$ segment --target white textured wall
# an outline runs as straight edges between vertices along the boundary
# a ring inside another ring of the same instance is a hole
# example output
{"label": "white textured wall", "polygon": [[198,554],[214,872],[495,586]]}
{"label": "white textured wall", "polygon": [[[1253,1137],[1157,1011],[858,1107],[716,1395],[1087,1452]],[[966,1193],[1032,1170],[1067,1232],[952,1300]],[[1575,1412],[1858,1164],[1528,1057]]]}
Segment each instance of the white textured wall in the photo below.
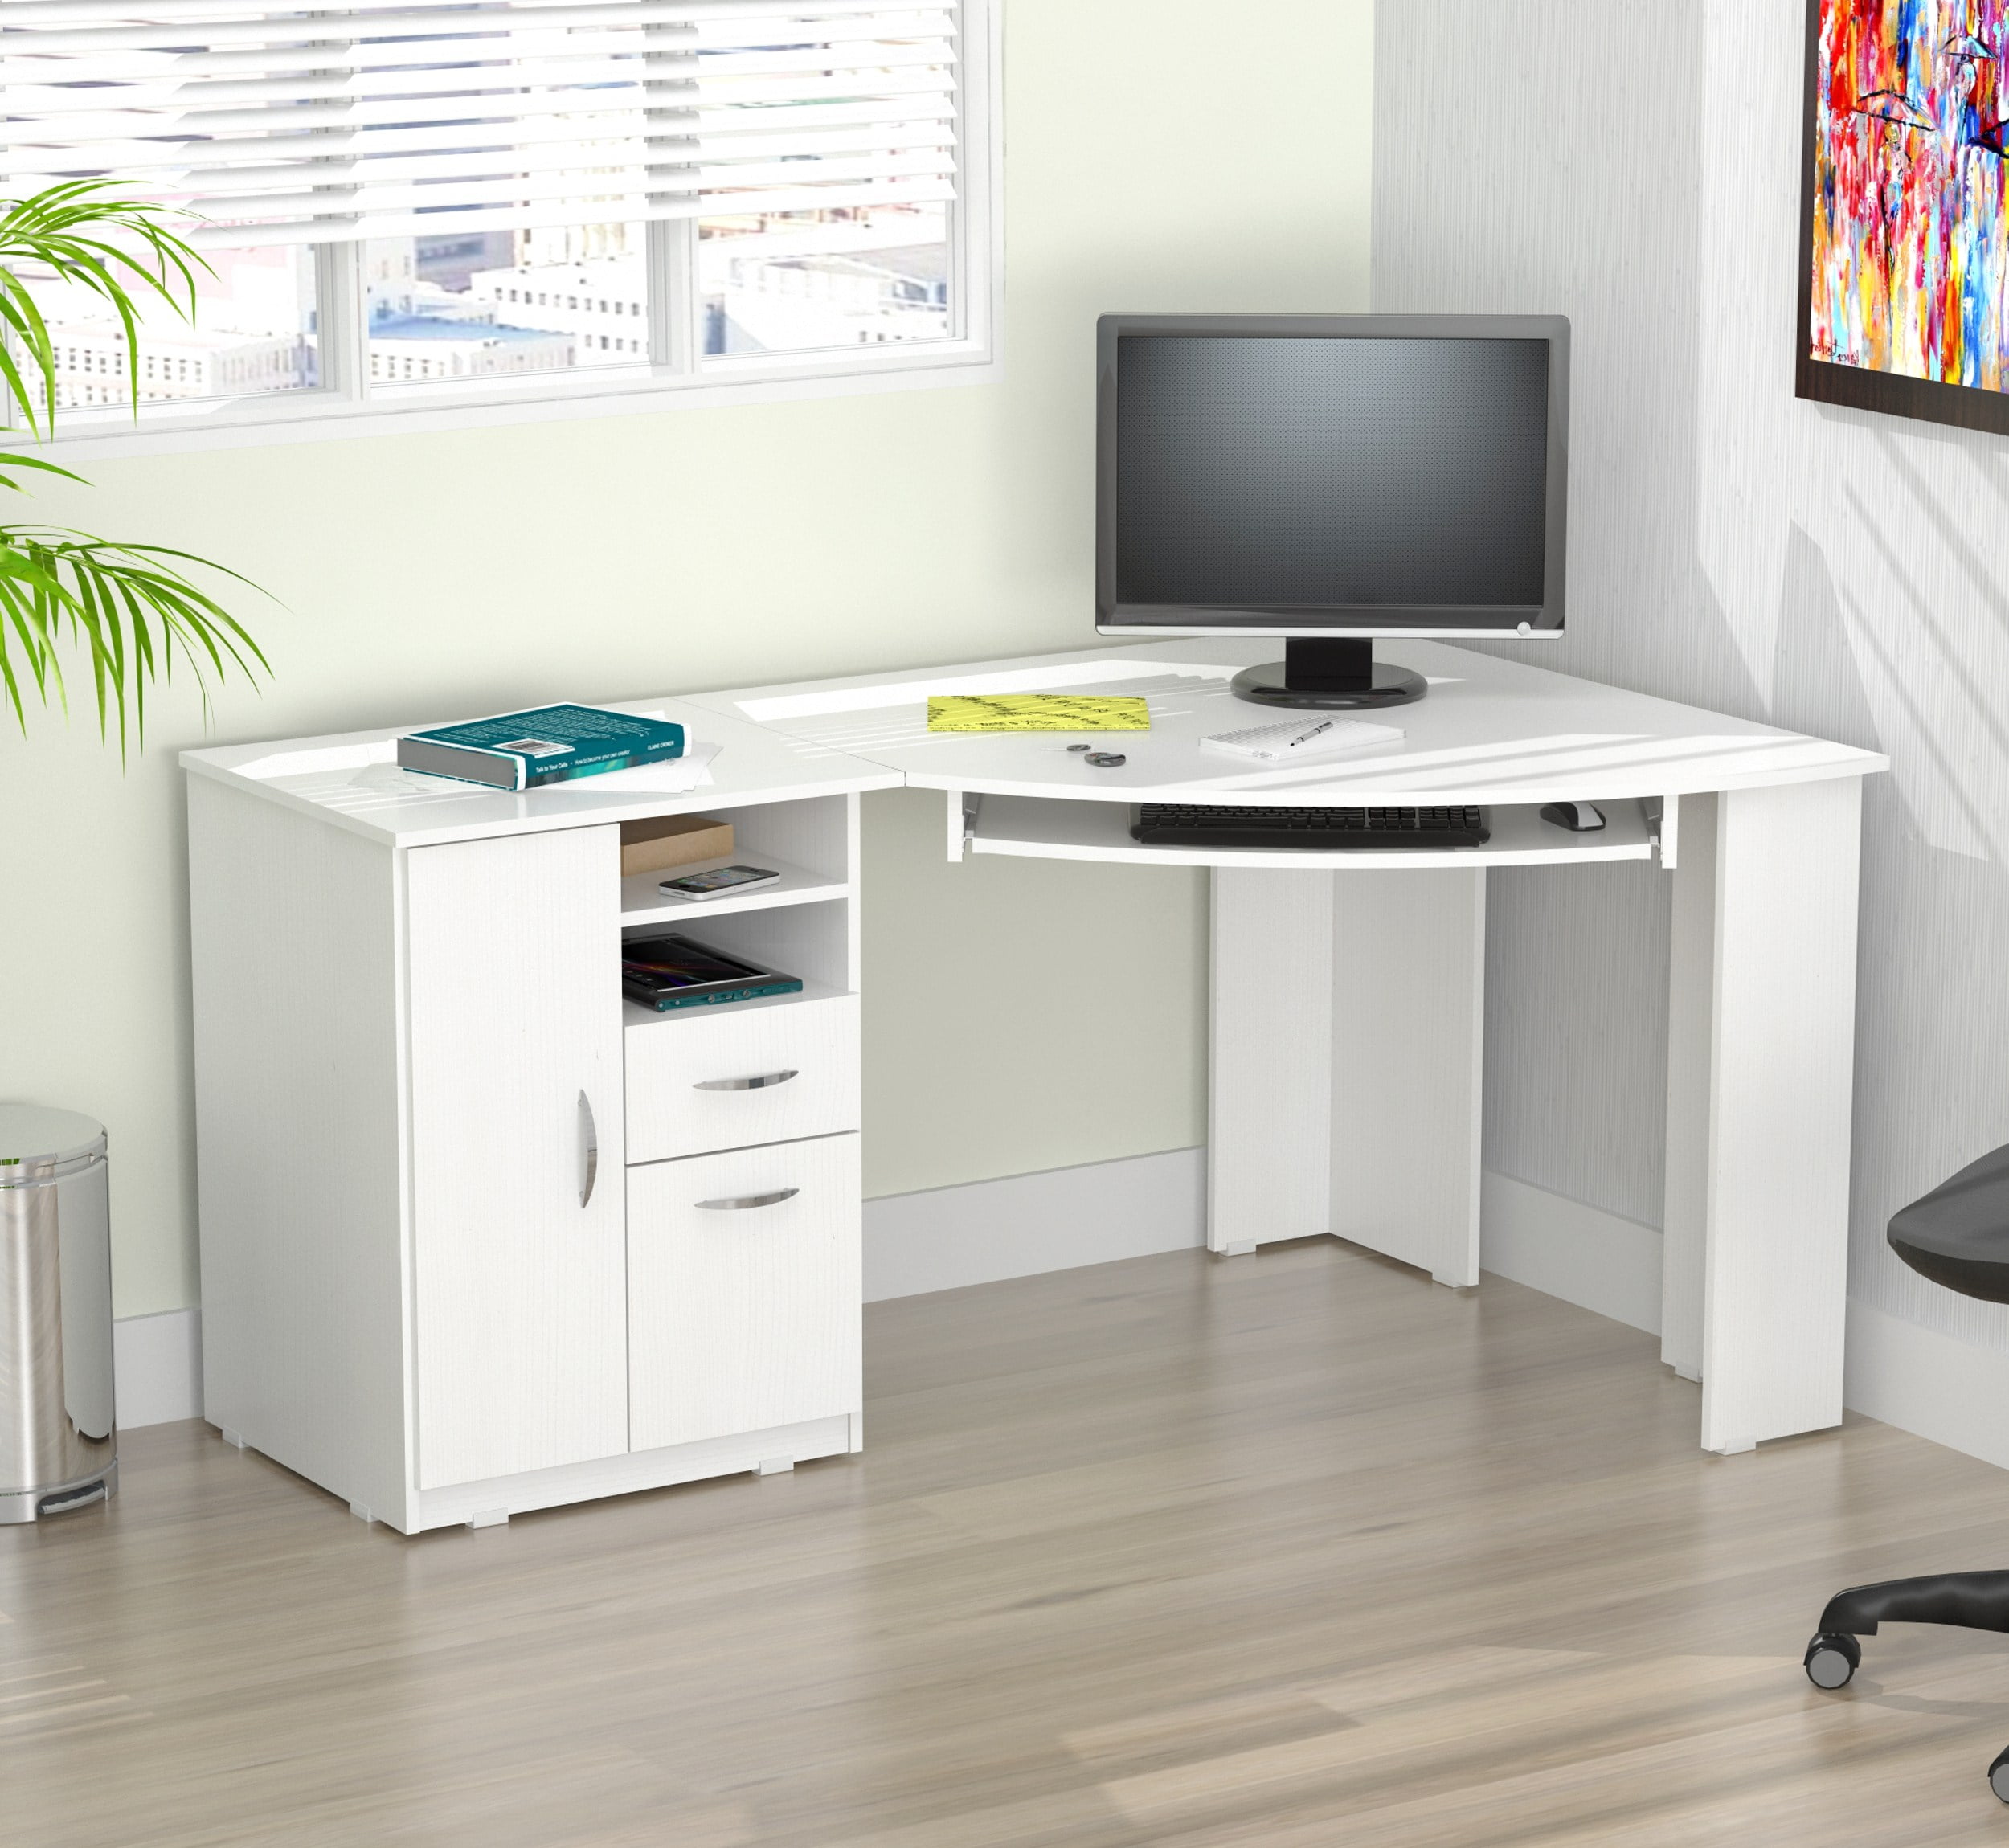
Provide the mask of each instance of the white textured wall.
{"label": "white textured wall", "polygon": [[[433,435],[406,435],[93,464],[94,489],[48,489],[14,513],[186,547],[234,564],[284,599],[257,623],[278,672],[262,699],[232,688],[219,705],[221,741],[312,734],[563,697],[617,697],[1092,644],[1092,321],[1105,309],[1354,309],[1365,305],[1372,0],[1263,0],[1261,32],[1222,35],[1218,7],[1197,0],[1006,0],[1007,377],[1004,384]],[[1086,868],[947,883],[939,807],[872,798],[867,1175],[882,1194],[1192,1145],[1204,1134],[1203,922],[1198,875]],[[195,1300],[181,798],[173,753],[203,735],[194,703],[179,692],[158,704],[147,750],[125,776],[88,729],[37,716],[24,745],[0,722],[0,1097],[38,1097],[100,1115],[112,1128],[119,1312],[131,1316]],[[1028,959],[1054,969],[1086,940],[1066,982],[1027,986]],[[944,1026],[966,1030],[945,1061]]]}
{"label": "white textured wall", "polygon": [[[1673,0],[1647,8],[1558,0],[1392,0],[1378,8],[1373,296],[1382,309],[1564,311],[1576,327],[1570,637],[1542,660],[1599,679],[1887,750],[1896,768],[1867,790],[1851,1292],[1879,1310],[1989,1346],[2009,1345],[2009,1312],[1949,1295],[1902,1268],[1881,1243],[1893,1209],[2009,1135],[2009,440],[1799,403],[1793,396],[1804,7],[1800,0]],[[1636,869],[1624,877],[1498,880],[1493,914],[1488,1165],[1594,1204],[1658,1224],[1665,896]]]}

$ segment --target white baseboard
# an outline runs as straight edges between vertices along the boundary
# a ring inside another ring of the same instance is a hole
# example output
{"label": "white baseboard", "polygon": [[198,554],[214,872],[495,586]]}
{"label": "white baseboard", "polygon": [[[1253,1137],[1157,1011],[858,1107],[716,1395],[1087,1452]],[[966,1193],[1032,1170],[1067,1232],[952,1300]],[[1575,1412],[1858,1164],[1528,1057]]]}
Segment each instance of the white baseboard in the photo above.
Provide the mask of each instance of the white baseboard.
{"label": "white baseboard", "polygon": [[2002,1467],[2009,1468],[2009,1352],[1978,1347],[1944,1333],[1920,1327],[1851,1299],[1848,1305],[1843,1402],[1850,1409]]}
{"label": "white baseboard", "polygon": [[[864,1234],[865,1299],[880,1300],[1204,1245],[1205,1154],[1194,1148],[884,1198],[865,1203]],[[118,1425],[126,1429],[202,1416],[199,1310],[190,1309],[117,1320],[113,1329]]]}
{"label": "white baseboard", "polygon": [[1190,1148],[868,1200],[863,1215],[865,1300],[875,1302],[1205,1245],[1205,1151]]}
{"label": "white baseboard", "polygon": [[[1848,1303],[1843,1401],[1847,1408],[2001,1467],[2009,1468],[2009,1352],[1976,1347],[1957,1338],[1905,1321],[1851,1298]],[[1661,1235],[1655,1230],[1488,1171],[1483,1175],[1482,1268],[1649,1332],[1659,1330]]]}
{"label": "white baseboard", "polygon": [[[865,1204],[865,1295],[872,1302],[1205,1245],[1205,1151],[1189,1149],[874,1200]],[[1482,1179],[1482,1268],[1631,1326],[1656,1333],[1659,1314],[1661,1236],[1656,1230],[1489,1171]],[[2009,1469],[2009,1352],[1982,1348],[1850,1301],[1844,1399],[1849,1408],[1999,1466]],[[202,1415],[199,1310],[192,1309],[118,1320],[113,1331],[118,1424],[128,1429]]]}
{"label": "white baseboard", "polygon": [[189,1309],[121,1319],[114,1323],[113,1352],[117,1423],[121,1429],[130,1429],[199,1417],[203,1409],[199,1310]]}
{"label": "white baseboard", "polygon": [[1482,1173],[1481,1269],[1650,1333],[1660,1332],[1663,1237],[1659,1230],[1491,1171]]}

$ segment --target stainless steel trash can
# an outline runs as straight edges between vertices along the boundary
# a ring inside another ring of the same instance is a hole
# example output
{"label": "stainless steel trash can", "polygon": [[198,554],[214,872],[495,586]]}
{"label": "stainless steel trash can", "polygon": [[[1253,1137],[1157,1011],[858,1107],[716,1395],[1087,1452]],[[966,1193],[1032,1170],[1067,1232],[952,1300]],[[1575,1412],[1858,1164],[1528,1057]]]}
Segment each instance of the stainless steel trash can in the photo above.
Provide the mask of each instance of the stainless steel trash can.
{"label": "stainless steel trash can", "polygon": [[78,1113],[14,1103],[0,1105],[0,1524],[23,1523],[106,1498],[116,1492],[117,1469],[106,1138],[102,1125]]}

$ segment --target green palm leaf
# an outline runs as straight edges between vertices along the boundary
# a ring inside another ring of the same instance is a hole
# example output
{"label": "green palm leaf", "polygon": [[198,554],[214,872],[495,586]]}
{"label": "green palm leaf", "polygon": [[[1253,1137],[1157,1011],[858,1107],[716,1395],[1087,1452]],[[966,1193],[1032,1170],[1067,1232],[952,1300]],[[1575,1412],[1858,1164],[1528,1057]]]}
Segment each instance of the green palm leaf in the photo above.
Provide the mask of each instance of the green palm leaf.
{"label": "green palm leaf", "polygon": [[[61,652],[80,649],[88,660],[101,738],[116,718],[122,760],[131,732],[143,744],[148,689],[171,679],[178,662],[199,690],[207,722],[212,685],[235,668],[250,678],[270,667],[251,636],[182,566],[217,571],[248,585],[239,574],[172,547],[119,543],[61,528],[0,525],[0,696],[25,732],[28,691],[46,706],[52,697],[68,711]],[[114,310],[125,333],[129,390],[137,413],[141,300],[150,292],[192,323],[197,269],[208,269],[203,258],[163,223],[173,209],[129,196],[116,182],[65,181],[23,200],[0,200],[0,385],[33,435],[44,439],[54,421],[56,394],[55,338],[20,268],[31,268],[96,293]],[[0,452],[0,488],[25,491],[16,473],[27,470],[80,481],[72,472],[36,456]]]}
{"label": "green palm leaf", "polygon": [[[102,296],[117,315],[125,333],[129,390],[136,401],[139,390],[138,316],[134,289],[156,294],[185,320],[194,321],[196,269],[211,270],[204,258],[161,222],[174,210],[152,201],[129,198],[118,182],[87,179],[60,182],[23,200],[0,200],[0,378],[33,431],[43,432],[43,416],[53,420],[55,391],[54,340],[18,266],[38,267]],[[23,360],[42,386],[39,403],[21,363]]]}
{"label": "green palm leaf", "polygon": [[23,686],[9,652],[18,650],[35,690],[45,702],[52,692],[68,705],[56,656],[58,644],[73,645],[88,655],[100,733],[106,737],[115,718],[123,758],[128,742],[129,716],[133,735],[143,742],[147,691],[155,683],[171,681],[178,662],[200,692],[207,718],[211,681],[235,668],[249,678],[270,664],[245,628],[181,568],[190,565],[218,571],[224,569],[170,547],[117,543],[64,529],[0,525],[0,692],[25,728]]}
{"label": "green palm leaf", "polygon": [[[18,491],[26,490],[5,471],[17,468],[30,469],[52,474],[72,480],[81,481],[83,478],[70,471],[47,460],[24,454],[0,452],[0,487]],[[14,434],[4,428],[0,428],[0,436]]]}

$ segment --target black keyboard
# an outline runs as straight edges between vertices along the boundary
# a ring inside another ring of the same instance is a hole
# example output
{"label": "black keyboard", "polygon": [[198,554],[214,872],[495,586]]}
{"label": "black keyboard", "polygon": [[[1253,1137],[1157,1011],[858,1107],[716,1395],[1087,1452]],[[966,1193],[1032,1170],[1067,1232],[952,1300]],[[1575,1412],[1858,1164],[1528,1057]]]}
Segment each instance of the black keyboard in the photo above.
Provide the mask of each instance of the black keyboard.
{"label": "black keyboard", "polygon": [[1482,845],[1491,836],[1477,806],[1352,807],[1302,807],[1143,803],[1129,832],[1140,843],[1170,846],[1335,850],[1441,849]]}

